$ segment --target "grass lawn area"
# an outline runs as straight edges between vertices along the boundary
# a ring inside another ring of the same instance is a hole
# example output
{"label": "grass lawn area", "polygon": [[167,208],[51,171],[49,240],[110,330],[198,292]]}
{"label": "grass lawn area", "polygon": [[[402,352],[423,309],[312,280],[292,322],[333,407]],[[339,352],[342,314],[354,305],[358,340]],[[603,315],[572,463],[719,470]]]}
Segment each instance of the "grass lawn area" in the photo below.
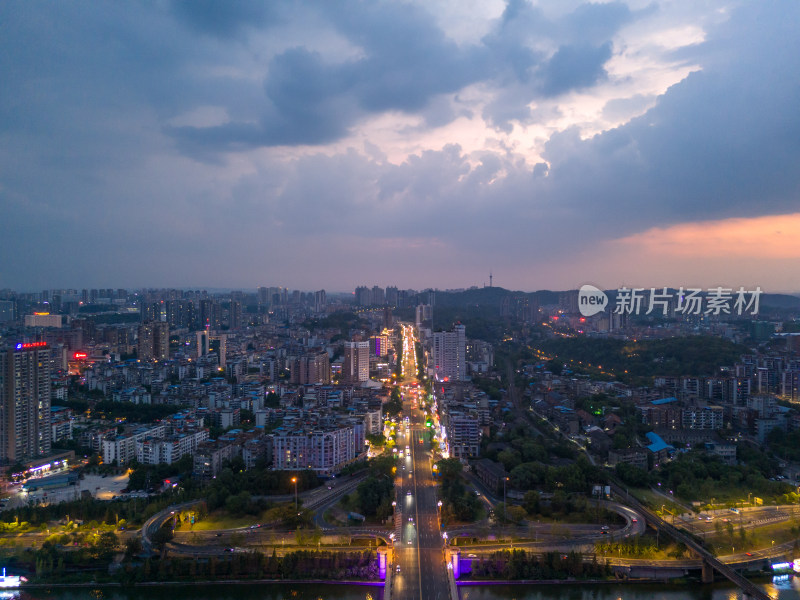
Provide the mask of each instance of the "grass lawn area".
{"label": "grass lawn area", "polygon": [[223,512],[215,511],[193,525],[187,522],[181,523],[178,529],[180,531],[203,531],[223,529],[232,529],[242,527],[246,527],[254,524],[260,522],[257,518],[249,515],[242,517],[233,517]]}
{"label": "grass lawn area", "polygon": [[[677,515],[683,514],[687,512],[686,506],[668,500],[648,489],[636,488],[631,488],[629,492],[647,506],[656,511],[661,511],[662,506],[668,511]],[[670,516],[666,512],[665,517]]]}
{"label": "grass lawn area", "polygon": [[[600,542],[595,544],[595,551],[598,556],[610,556],[636,558],[660,560],[674,559],[679,546],[666,535],[657,536],[649,532],[637,538],[630,538],[624,542],[612,541],[605,543]],[[685,551],[683,554],[688,555]]]}
{"label": "grass lawn area", "polygon": [[719,555],[726,555],[732,553],[734,547],[736,553],[740,552],[767,549],[773,545],[777,545],[793,541],[800,540],[796,523],[788,522],[770,524],[754,529],[746,529],[746,539],[742,539],[738,527],[735,528],[733,538],[726,532],[719,534],[708,535],[708,541],[713,544]]}
{"label": "grass lawn area", "polygon": [[752,540],[752,547],[757,548],[766,548],[771,547],[773,540],[775,544],[781,544],[799,539],[797,529],[792,533],[793,526],[790,520],[789,522],[771,524],[763,527],[748,531],[748,541]]}
{"label": "grass lawn area", "polygon": [[344,526],[347,524],[334,516],[334,510],[330,509],[325,512],[323,516],[325,521],[330,524],[336,526]]}

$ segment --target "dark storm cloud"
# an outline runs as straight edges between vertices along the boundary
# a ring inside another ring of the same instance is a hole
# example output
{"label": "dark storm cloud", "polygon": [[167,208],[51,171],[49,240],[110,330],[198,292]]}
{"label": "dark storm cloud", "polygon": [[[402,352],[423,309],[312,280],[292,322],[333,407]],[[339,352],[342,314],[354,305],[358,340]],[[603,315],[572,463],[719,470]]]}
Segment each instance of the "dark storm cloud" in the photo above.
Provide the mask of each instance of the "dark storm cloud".
{"label": "dark storm cloud", "polygon": [[[263,102],[257,122],[238,122],[210,127],[184,127],[167,129],[188,150],[193,143],[225,151],[244,147],[328,143],[348,135],[354,125],[368,115],[394,110],[406,113],[423,113],[442,95],[453,94],[471,84],[485,81],[498,89],[498,96],[484,115],[502,129],[509,130],[511,120],[529,121],[532,115],[527,105],[538,97],[549,97],[592,86],[607,76],[603,66],[611,55],[610,37],[632,16],[624,5],[583,5],[557,22],[545,20],[540,10],[516,1],[509,4],[495,30],[479,44],[460,46],[448,38],[423,9],[406,4],[349,2],[315,4],[327,23],[359,50],[359,57],[338,62],[304,47],[291,48],[273,57],[266,69]],[[533,49],[534,42],[549,39],[557,44],[560,37],[571,41],[557,47],[552,56]],[[440,111],[434,112],[437,125],[458,115]],[[587,26],[586,37],[572,43],[579,29]],[[235,23],[249,22],[243,18]]]}
{"label": "dark storm cloud", "polygon": [[[302,204],[309,214],[329,203],[341,209],[315,222],[318,227],[330,226],[353,235],[374,223],[389,222],[427,236],[438,237],[470,254],[476,241],[506,257],[522,253],[569,252],[656,226],[667,226],[689,221],[793,212],[798,208],[800,161],[800,86],[792,74],[800,71],[800,45],[791,32],[793,16],[770,6],[744,8],[728,23],[715,30],[709,42],[695,51],[707,66],[671,88],[648,112],[624,125],[585,140],[576,127],[553,135],[544,154],[551,166],[531,167],[512,154],[488,154],[477,165],[456,146],[422,152],[395,166],[354,154],[336,159],[316,156],[313,169],[303,163],[284,190],[287,205]],[[337,171],[361,181],[372,203],[338,183]],[[308,194],[303,174],[325,174],[314,184],[318,193]],[[312,227],[306,219],[297,227]]]}
{"label": "dark storm cloud", "polygon": [[631,11],[628,6],[620,2],[609,2],[607,3],[586,3],[579,6],[572,12],[564,17],[559,28],[566,39],[572,44],[603,45],[614,36],[620,28],[632,20],[651,13],[656,10],[655,4],[642,11]]}
{"label": "dark storm cloud", "polygon": [[[668,90],[650,111],[623,126],[582,142],[575,131],[561,133],[551,138],[546,155],[551,162],[550,182],[561,203],[594,214],[610,209],[617,214],[624,214],[628,231],[641,227],[670,224],[688,220],[754,216],[796,211],[798,207],[800,160],[800,85],[795,74],[800,71],[800,42],[793,31],[800,14],[800,7],[783,3],[762,3],[742,6],[697,53],[706,67]],[[625,227],[609,214],[607,225],[619,231]]]}
{"label": "dark storm cloud", "polygon": [[225,150],[241,147],[327,143],[345,136],[362,116],[393,110],[409,113],[425,110],[438,95],[455,92],[467,85],[485,77],[488,67],[485,54],[478,48],[460,48],[431,23],[430,15],[418,8],[406,5],[361,3],[330,3],[321,5],[321,9],[331,25],[361,50],[362,57],[341,62],[332,62],[317,52],[301,47],[291,48],[275,56],[267,67],[261,116],[257,123],[233,123],[209,128],[183,127],[170,130],[179,140],[202,143]]}
{"label": "dark storm cloud", "polygon": [[247,27],[261,27],[281,21],[280,16],[280,4],[272,2],[258,2],[254,0],[172,0],[171,7],[176,16],[191,27],[204,33],[223,38],[232,38]]}
{"label": "dark storm cloud", "polygon": [[540,85],[542,92],[547,96],[556,96],[572,90],[585,89],[607,78],[607,73],[603,67],[611,56],[611,44],[608,42],[598,47],[582,45],[575,45],[561,46],[542,68]]}
{"label": "dark storm cloud", "polygon": [[306,144],[322,144],[336,140],[346,135],[359,112],[346,92],[347,85],[341,67],[326,65],[319,53],[300,48],[293,48],[275,57],[270,63],[270,75],[264,87],[268,101],[262,108],[260,122],[256,124],[239,122],[234,122],[212,127],[186,127],[166,128],[183,143],[199,142],[211,149],[231,151],[260,146]]}
{"label": "dark storm cloud", "polygon": [[[342,271],[316,282],[346,256],[365,255],[375,263],[362,279],[383,278],[389,266],[403,270],[403,240],[420,240],[420,257],[431,261],[430,272],[466,273],[475,263],[540,265],[556,254],[566,260],[606,240],[660,226],[696,220],[797,211],[800,186],[800,81],[799,4],[778,2],[739,5],[727,23],[708,28],[706,42],[677,51],[671,58],[703,69],[670,88],[650,110],[626,124],[587,139],[577,127],[552,134],[542,163],[534,166],[494,139],[491,152],[467,151],[455,145],[409,138],[406,147],[420,148],[405,159],[388,161],[378,138],[365,142],[366,152],[296,149],[250,152],[266,146],[320,145],[345,138],[367,118],[392,111],[421,117],[429,124],[443,125],[460,116],[449,100],[474,83],[485,96],[485,118],[507,132],[517,123],[555,123],[559,104],[536,105],[542,98],[590,88],[603,79],[614,35],[643,16],[619,4],[585,5],[560,18],[547,18],[540,9],[515,0],[481,40],[458,44],[450,40],[423,9],[391,3],[269,4],[269,12],[254,14],[259,4],[51,4],[46,10],[29,1],[0,3],[0,254],[18,258],[3,265],[1,285],[176,285],[207,282],[210,272],[253,283],[271,268],[307,274],[308,285],[339,286]],[[269,47],[278,28],[302,9],[318,16],[313,25],[340,39],[347,51],[291,42]],[[622,114],[649,105],[650,97],[610,101],[605,114]],[[210,106],[223,116],[198,123],[185,116]],[[397,237],[399,246],[381,246],[385,237]],[[420,133],[412,126],[393,135]],[[423,243],[440,243],[435,253]]]}
{"label": "dark storm cloud", "polygon": [[[511,132],[514,121],[529,123],[535,118],[529,106],[537,100],[591,87],[605,79],[607,75],[604,66],[612,54],[611,39],[622,26],[646,13],[633,13],[622,3],[583,4],[559,19],[548,19],[541,9],[521,0],[511,0],[493,31],[484,38],[483,42],[493,58],[494,73],[493,77],[495,97],[485,108],[483,115],[486,120],[502,131]],[[543,43],[557,44],[556,50],[549,56],[540,49],[534,49]]]}

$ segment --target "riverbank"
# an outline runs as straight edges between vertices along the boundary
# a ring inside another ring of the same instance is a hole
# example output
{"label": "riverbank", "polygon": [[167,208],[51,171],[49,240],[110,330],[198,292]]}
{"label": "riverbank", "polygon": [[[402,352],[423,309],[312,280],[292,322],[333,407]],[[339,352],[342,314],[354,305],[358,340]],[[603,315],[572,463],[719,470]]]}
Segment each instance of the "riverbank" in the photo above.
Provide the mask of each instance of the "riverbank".
{"label": "riverbank", "polygon": [[[653,585],[654,584],[664,584],[665,581],[661,579],[635,579],[631,580],[617,579],[587,579],[583,580],[575,579],[528,580],[501,580],[459,580],[455,583],[458,587],[465,586],[479,586],[510,585],[569,585],[573,586],[578,585],[620,585],[643,584]],[[681,585],[682,581],[670,580],[666,582],[668,585]]]}
{"label": "riverbank", "polygon": [[27,583],[15,589],[23,591],[30,589],[57,588],[85,588],[108,587],[118,588],[143,587],[180,586],[189,587],[193,586],[226,585],[284,584],[291,585],[305,584],[316,585],[342,585],[361,586],[384,587],[384,581],[375,581],[303,579],[256,579],[181,581],[155,581],[128,583],[116,582],[91,582],[69,583]]}
{"label": "riverbank", "polygon": [[[250,579],[220,580],[211,580],[183,581],[150,581],[130,583],[114,582],[41,583],[26,583],[18,588],[23,591],[27,589],[60,588],[87,588],[106,587],[115,588],[180,586],[184,587],[218,585],[248,585],[279,584],[296,585],[301,584],[324,585],[340,585],[384,587],[385,581],[334,580],[314,579]],[[545,585],[549,586],[560,585],[642,585],[663,584],[664,580],[654,579],[640,579],[630,580],[608,579],[553,579],[549,580],[456,580],[456,587],[492,586],[501,585]],[[681,585],[681,581],[670,581],[668,585]]]}

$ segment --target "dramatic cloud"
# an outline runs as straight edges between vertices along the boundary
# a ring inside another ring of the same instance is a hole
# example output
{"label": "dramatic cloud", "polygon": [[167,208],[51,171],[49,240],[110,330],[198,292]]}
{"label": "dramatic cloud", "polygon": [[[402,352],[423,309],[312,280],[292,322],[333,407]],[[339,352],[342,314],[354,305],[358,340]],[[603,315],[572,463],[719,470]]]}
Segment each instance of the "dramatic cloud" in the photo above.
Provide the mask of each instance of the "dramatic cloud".
{"label": "dramatic cloud", "polygon": [[13,0],[0,5],[0,207],[0,251],[9,258],[0,271],[2,286],[18,288],[152,285],[253,287],[264,284],[345,291],[364,281],[411,287],[480,285],[491,268],[499,285],[523,289],[575,287],[587,281],[611,287],[626,282],[647,285],[737,285],[793,290],[786,273],[794,273],[800,168],[800,42],[795,32],[800,6],[784,2],[701,4],[639,1],[594,3],[568,2],[303,2],[197,1],[48,4]]}

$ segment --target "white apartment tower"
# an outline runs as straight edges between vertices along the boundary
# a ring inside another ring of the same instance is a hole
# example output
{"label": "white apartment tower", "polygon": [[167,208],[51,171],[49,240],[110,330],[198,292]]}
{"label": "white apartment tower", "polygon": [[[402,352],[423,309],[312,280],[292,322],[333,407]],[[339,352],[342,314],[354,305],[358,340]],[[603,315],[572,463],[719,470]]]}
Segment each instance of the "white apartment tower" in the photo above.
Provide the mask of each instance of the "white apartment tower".
{"label": "white apartment tower", "polygon": [[369,341],[344,342],[344,364],[342,370],[342,379],[344,383],[361,383],[369,380]]}
{"label": "white apartment tower", "polygon": [[465,325],[458,324],[454,326],[453,330],[448,332],[433,332],[432,353],[435,377],[440,381],[466,381],[466,348]]}
{"label": "white apartment tower", "polygon": [[49,455],[51,450],[51,411],[50,350],[45,342],[17,343],[12,348],[0,353],[0,462],[11,463]]}

